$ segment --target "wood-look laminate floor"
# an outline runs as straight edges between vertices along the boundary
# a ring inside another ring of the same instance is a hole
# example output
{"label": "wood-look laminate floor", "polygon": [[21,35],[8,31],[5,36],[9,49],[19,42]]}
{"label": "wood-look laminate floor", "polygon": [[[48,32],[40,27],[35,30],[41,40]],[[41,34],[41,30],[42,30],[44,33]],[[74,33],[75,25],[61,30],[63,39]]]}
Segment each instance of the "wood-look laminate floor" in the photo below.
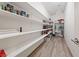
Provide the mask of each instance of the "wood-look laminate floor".
{"label": "wood-look laminate floor", "polygon": [[54,37],[50,40],[51,39],[47,39],[47,41],[42,44],[30,55],[28,56],[31,57],[72,57],[72,53],[71,55],[70,51],[67,46],[64,39],[59,37]]}

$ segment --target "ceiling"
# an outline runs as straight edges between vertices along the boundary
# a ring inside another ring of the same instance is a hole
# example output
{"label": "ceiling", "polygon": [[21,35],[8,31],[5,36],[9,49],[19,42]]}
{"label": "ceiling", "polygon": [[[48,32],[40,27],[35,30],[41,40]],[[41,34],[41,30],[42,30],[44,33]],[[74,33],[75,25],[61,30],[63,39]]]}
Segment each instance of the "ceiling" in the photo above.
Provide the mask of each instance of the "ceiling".
{"label": "ceiling", "polygon": [[65,7],[66,3],[67,2],[41,2],[42,4],[45,8],[49,15],[51,16],[55,14],[57,13],[55,12],[64,12]]}

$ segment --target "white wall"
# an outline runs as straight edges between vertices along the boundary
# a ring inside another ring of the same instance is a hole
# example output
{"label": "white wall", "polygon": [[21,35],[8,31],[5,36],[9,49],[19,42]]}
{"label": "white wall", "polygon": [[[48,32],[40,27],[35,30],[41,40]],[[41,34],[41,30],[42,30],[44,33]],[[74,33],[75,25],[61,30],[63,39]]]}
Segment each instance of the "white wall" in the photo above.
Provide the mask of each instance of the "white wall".
{"label": "white wall", "polygon": [[74,3],[72,2],[70,2],[68,3],[67,4],[65,12],[65,16],[64,27],[64,33],[65,39],[67,44],[70,49],[73,56],[79,56],[79,52],[78,54],[79,50],[78,46],[75,45],[77,44],[75,44],[70,40],[75,38],[75,24],[74,11]]}
{"label": "white wall", "polygon": [[79,37],[79,25],[78,27],[79,23],[79,2],[76,2],[75,5],[75,9],[74,7],[75,11],[75,21],[76,25],[75,23],[76,27],[75,25],[76,35],[75,35],[78,39]]}

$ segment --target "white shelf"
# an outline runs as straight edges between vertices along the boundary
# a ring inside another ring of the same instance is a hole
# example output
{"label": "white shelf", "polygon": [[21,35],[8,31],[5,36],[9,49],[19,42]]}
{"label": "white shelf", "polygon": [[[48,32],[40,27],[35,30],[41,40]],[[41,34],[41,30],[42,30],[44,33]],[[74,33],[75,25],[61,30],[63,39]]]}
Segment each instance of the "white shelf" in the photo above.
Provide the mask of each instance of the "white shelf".
{"label": "white shelf", "polygon": [[7,34],[0,35],[0,39],[3,39],[16,36],[29,34],[42,31],[49,30],[51,28],[47,29],[44,29],[32,31],[26,32],[20,32]]}
{"label": "white shelf", "polygon": [[28,20],[35,21],[42,24],[44,23],[36,20],[30,19],[24,16],[18,15],[14,13],[8,11],[2,10],[0,8],[0,18],[3,19],[13,19],[22,20],[26,20],[24,21]]}
{"label": "white shelf", "polygon": [[45,23],[42,24],[45,25],[52,25],[53,27],[53,24]]}
{"label": "white shelf", "polygon": [[[13,47],[14,48],[10,48],[15,50],[11,52],[6,56],[9,57],[13,57],[19,54],[30,47],[31,46],[35,44],[37,42],[45,37],[52,32],[48,32],[50,33],[43,35],[35,40],[35,41],[32,42],[27,45],[23,43],[22,45],[21,43],[19,48]],[[17,47],[18,47],[18,46],[17,45]],[[10,49],[9,49],[9,50],[10,50]]]}

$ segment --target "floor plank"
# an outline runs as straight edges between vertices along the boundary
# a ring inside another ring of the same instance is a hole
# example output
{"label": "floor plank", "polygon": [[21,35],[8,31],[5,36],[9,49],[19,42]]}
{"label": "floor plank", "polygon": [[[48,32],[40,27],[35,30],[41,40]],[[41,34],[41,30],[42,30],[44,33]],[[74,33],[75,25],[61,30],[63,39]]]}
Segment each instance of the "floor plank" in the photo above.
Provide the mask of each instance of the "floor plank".
{"label": "floor plank", "polygon": [[54,37],[50,40],[48,37],[47,41],[40,45],[29,57],[71,57],[72,56],[66,44],[64,39],[59,37]]}

